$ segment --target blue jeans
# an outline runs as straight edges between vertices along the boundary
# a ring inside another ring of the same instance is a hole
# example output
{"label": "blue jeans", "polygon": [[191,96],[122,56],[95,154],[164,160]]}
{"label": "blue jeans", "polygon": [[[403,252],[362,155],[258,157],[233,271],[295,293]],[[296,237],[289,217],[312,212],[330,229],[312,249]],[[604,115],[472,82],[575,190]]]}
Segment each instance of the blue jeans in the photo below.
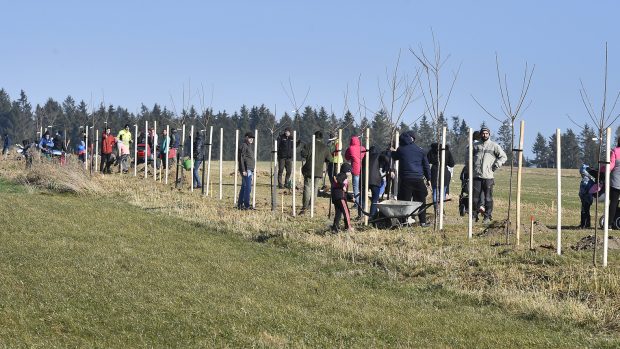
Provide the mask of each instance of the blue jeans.
{"label": "blue jeans", "polygon": [[373,186],[371,186],[373,185],[369,186],[372,194],[371,198],[370,217],[374,218],[377,212],[377,204],[379,200],[379,198],[381,194],[381,187]]}
{"label": "blue jeans", "polygon": [[362,207],[360,191],[360,175],[352,175],[354,202],[356,203],[358,212],[358,216],[361,216]]}
{"label": "blue jeans", "polygon": [[252,180],[253,170],[247,170],[247,176],[242,176],[241,187],[239,194],[238,201],[238,208],[250,208],[250,196],[252,188]]}
{"label": "blue jeans", "polygon": [[201,186],[200,175],[200,168],[202,161],[197,159],[195,160],[194,160],[193,179],[194,187],[199,187]]}
{"label": "blue jeans", "polygon": [[[439,199],[438,201],[440,195],[439,190],[439,186],[435,187],[434,185],[432,188],[432,197],[435,210],[439,201]],[[447,194],[447,190],[448,186],[446,185],[444,185],[444,200]]]}

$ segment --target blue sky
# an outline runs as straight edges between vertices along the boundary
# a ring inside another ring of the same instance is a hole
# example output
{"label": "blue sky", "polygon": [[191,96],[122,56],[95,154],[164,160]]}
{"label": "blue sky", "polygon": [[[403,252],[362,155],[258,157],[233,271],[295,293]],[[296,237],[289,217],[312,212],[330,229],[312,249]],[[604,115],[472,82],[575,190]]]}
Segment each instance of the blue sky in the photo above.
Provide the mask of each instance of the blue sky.
{"label": "blue sky", "polygon": [[[379,107],[377,81],[394,65],[398,52],[402,50],[401,69],[413,75],[417,63],[408,50],[421,44],[428,50],[432,49],[431,27],[445,55],[451,55],[443,70],[446,85],[452,72],[461,64],[461,71],[445,114],[459,116],[477,127],[484,120],[496,131],[500,124],[488,118],[472,99],[472,94],[487,108],[498,113],[500,104],[495,69],[495,51],[499,55],[513,95],[517,94],[525,62],[536,65],[529,96],[532,104],[523,116],[526,123],[526,144],[528,152],[537,131],[550,136],[556,127],[577,129],[565,115],[569,114],[581,124],[589,121],[579,97],[579,78],[583,79],[596,107],[601,105],[605,41],[609,46],[609,95],[620,91],[620,30],[616,25],[620,6],[616,1],[373,1],[21,1],[2,1],[1,7],[4,15],[0,25],[3,49],[0,54],[0,84],[14,99],[23,88],[33,104],[44,102],[48,96],[61,101],[68,95],[91,102],[121,105],[136,113],[142,102],[149,107],[157,103],[179,110],[190,81],[193,95],[191,102],[200,109],[197,89],[203,85],[208,105],[213,91],[213,109],[231,112],[243,105],[265,104],[279,114],[294,109],[281,86],[291,80],[299,100],[310,87],[307,104],[332,109],[337,115],[342,113],[345,88],[349,85],[349,107],[357,110],[356,83],[361,75],[360,93],[371,110]],[[406,120],[411,122],[425,110],[421,99],[408,109]]]}

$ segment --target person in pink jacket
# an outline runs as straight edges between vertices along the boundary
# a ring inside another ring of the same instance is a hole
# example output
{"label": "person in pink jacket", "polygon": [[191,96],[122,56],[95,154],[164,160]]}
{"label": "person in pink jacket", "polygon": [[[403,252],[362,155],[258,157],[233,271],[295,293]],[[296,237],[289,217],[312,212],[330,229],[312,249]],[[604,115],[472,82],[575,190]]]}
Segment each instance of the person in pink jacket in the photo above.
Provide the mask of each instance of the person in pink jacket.
{"label": "person in pink jacket", "polygon": [[[618,138],[616,147],[611,150],[610,159],[610,190],[608,194],[609,196],[609,210],[608,214],[609,220],[609,229],[619,229],[616,218],[616,212],[620,197],[620,138]],[[601,165],[599,169],[602,178],[604,177],[605,165]]]}
{"label": "person in pink jacket", "polygon": [[362,215],[362,207],[363,203],[361,199],[360,190],[360,186],[361,164],[366,152],[365,146],[362,146],[360,140],[358,136],[352,136],[350,142],[349,146],[345,153],[345,159],[351,163],[351,170],[355,202],[358,208],[358,220]]}

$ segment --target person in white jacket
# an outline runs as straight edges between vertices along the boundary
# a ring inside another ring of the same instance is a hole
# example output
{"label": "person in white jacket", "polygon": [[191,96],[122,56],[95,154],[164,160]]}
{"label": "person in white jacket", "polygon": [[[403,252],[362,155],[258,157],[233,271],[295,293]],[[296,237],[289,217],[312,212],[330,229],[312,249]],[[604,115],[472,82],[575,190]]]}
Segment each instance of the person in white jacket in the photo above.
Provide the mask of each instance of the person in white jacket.
{"label": "person in white jacket", "polygon": [[[487,224],[492,221],[493,201],[494,172],[502,166],[506,161],[507,157],[503,149],[496,143],[490,140],[490,130],[486,127],[482,127],[480,131],[480,141],[473,144],[473,175],[474,179],[473,184],[473,207],[480,207],[480,198],[482,193],[485,201],[484,206],[485,207],[483,224]],[[478,221],[478,214],[476,211],[474,220]]]}

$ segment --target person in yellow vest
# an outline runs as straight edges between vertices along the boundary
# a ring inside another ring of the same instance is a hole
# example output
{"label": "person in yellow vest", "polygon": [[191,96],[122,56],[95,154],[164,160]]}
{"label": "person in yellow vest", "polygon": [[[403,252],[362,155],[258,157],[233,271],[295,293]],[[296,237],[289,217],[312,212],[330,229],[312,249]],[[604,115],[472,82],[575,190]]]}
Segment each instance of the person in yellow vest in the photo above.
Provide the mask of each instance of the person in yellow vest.
{"label": "person in yellow vest", "polygon": [[129,124],[125,124],[124,129],[120,130],[117,136],[117,139],[123,142],[123,144],[124,144],[129,147],[130,144],[133,143],[132,139],[132,135],[130,131],[130,127]]}
{"label": "person in yellow vest", "polygon": [[342,164],[343,160],[341,152],[341,146],[339,142],[337,137],[332,133],[329,134],[328,146],[332,157],[332,161],[327,164],[327,174],[331,185],[330,187],[334,185],[334,179],[337,174],[338,168],[338,164]]}

